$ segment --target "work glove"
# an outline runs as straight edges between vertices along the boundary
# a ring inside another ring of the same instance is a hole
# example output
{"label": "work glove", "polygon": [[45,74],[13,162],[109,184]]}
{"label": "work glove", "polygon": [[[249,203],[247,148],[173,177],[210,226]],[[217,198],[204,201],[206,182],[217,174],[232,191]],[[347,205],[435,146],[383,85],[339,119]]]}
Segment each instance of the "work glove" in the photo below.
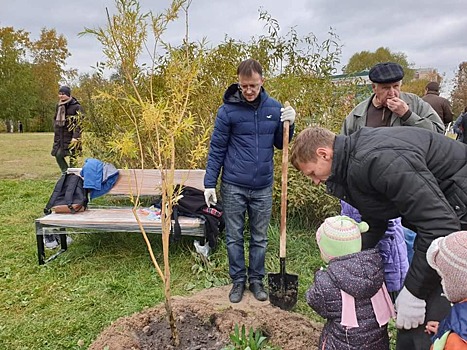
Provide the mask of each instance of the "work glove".
{"label": "work glove", "polygon": [[426,308],[426,304],[425,300],[420,299],[416,297],[409,291],[404,287],[401,291],[396,299],[395,304],[397,314],[396,321],[396,327],[399,329],[409,329],[416,328],[420,325],[424,323]]}
{"label": "work glove", "polygon": [[206,188],[204,191],[204,195],[206,204],[209,208],[212,205],[216,205],[217,203],[217,199],[216,192],[215,188]]}
{"label": "work glove", "polygon": [[295,120],[296,113],[294,109],[290,106],[288,106],[284,108],[281,108],[281,115],[280,120],[281,122],[288,121],[290,122],[290,125],[293,125]]}

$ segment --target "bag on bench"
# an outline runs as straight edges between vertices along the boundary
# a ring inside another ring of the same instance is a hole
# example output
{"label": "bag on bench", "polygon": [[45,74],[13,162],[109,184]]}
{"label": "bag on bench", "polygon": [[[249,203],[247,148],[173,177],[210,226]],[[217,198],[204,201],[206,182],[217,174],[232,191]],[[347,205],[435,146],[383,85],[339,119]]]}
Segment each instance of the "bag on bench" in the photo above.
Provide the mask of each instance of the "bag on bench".
{"label": "bag on bench", "polygon": [[83,179],[78,175],[67,173],[58,180],[51,196],[43,212],[47,215],[53,211],[56,213],[73,213],[86,210],[88,202],[88,197],[87,190],[83,188]]}
{"label": "bag on bench", "polygon": [[[215,249],[217,245],[219,236],[226,226],[222,216],[223,210],[221,203],[219,201],[216,205],[209,208],[206,205],[203,191],[193,187],[188,186],[184,186],[176,185],[175,191],[180,191],[181,196],[178,200],[177,204],[173,206],[172,218],[174,219],[173,234],[173,239],[176,241],[180,240],[181,236],[181,229],[178,218],[180,216],[197,217],[205,220],[205,236],[211,248]],[[152,204],[156,207],[161,208],[161,201]]]}

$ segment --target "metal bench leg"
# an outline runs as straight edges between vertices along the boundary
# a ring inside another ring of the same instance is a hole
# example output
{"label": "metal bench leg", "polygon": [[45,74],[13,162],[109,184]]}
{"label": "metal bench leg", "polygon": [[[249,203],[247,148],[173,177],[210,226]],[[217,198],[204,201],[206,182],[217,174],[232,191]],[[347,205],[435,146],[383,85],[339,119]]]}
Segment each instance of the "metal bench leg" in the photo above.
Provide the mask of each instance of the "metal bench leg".
{"label": "metal bench leg", "polygon": [[62,228],[61,227],[60,231],[65,233],[61,233],[59,234],[60,240],[61,250],[66,251],[67,249],[67,240],[66,229]]}
{"label": "metal bench leg", "polygon": [[43,265],[45,262],[44,263],[45,257],[45,249],[44,245],[43,234],[42,225],[38,222],[37,221],[35,225],[36,227],[36,239],[37,245],[38,261],[39,265]]}
{"label": "metal bench leg", "polygon": [[60,255],[66,251],[67,249],[66,233],[66,229],[64,228],[60,228],[60,232],[64,232],[59,234],[58,233],[60,240],[60,250],[48,258],[45,262],[46,263],[47,263],[55,259]]}

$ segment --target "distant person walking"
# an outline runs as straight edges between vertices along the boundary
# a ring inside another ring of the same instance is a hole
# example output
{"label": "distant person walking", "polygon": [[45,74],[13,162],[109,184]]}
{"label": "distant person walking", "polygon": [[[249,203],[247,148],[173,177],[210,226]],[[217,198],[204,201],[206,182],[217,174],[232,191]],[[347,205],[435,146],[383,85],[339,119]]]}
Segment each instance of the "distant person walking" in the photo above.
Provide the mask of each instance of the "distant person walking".
{"label": "distant person walking", "polygon": [[54,141],[51,154],[55,157],[62,173],[65,174],[69,166],[64,157],[70,156],[70,166],[72,167],[76,166],[76,158],[81,150],[80,137],[81,139],[81,118],[83,111],[81,106],[77,99],[71,96],[71,89],[67,86],[61,86],[58,93],[59,101],[57,105],[54,120]]}
{"label": "distant person walking", "polygon": [[442,120],[445,126],[453,121],[453,114],[450,106],[450,102],[445,98],[439,96],[439,87],[440,89],[439,83],[435,82],[431,82],[426,85],[425,91],[425,95],[421,98],[425,101],[430,104]]}
{"label": "distant person walking", "polygon": [[19,121],[18,124],[18,131],[19,133],[23,133],[23,125],[21,121]]}
{"label": "distant person walking", "polygon": [[464,109],[463,113],[461,113],[454,124],[453,129],[455,133],[459,136],[456,138],[464,143],[467,143],[467,132],[465,132],[467,125],[467,105]]}

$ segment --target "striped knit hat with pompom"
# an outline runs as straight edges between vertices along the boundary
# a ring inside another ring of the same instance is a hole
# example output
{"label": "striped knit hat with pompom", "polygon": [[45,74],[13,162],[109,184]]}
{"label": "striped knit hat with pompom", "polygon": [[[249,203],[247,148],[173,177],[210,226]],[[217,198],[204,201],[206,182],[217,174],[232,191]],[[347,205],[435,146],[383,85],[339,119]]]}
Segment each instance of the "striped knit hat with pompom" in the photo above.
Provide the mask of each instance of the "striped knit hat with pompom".
{"label": "striped knit hat with pompom", "polygon": [[366,222],[362,222],[358,223],[354,220],[346,216],[336,216],[325,219],[317,231],[316,238],[321,254],[322,259],[327,263],[333,258],[361,251],[361,233],[368,231],[369,227]]}
{"label": "striped knit hat with pompom", "polygon": [[467,231],[460,231],[449,234],[448,236],[439,238],[433,241],[427,251],[426,256],[428,262],[431,267],[436,270],[442,279],[441,282],[446,298],[453,303],[459,302],[467,298]]}

